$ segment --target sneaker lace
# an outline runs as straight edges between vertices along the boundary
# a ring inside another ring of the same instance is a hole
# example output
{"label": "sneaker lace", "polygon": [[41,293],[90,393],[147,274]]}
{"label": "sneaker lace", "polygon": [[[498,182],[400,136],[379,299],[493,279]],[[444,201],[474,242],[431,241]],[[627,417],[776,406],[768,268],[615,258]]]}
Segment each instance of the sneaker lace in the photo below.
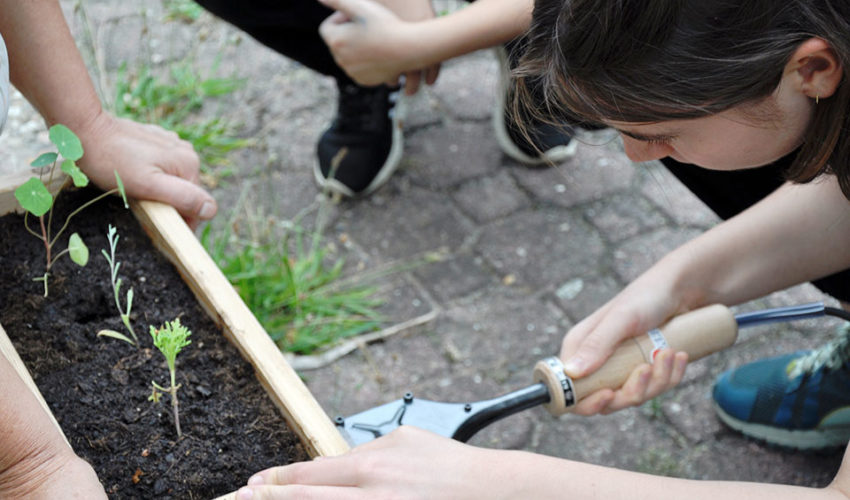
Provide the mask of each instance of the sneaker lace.
{"label": "sneaker lace", "polygon": [[809,353],[802,356],[791,362],[788,367],[787,371],[789,378],[794,378],[800,375],[813,373],[818,370],[825,367],[831,370],[837,369],[850,358],[850,327],[844,327],[839,330],[837,338],[818,348]]}

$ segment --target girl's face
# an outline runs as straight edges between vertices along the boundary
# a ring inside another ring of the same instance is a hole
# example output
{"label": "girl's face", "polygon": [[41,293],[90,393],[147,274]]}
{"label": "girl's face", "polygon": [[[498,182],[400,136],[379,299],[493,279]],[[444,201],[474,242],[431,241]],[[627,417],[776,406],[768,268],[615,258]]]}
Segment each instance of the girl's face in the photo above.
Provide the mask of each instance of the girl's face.
{"label": "girl's face", "polygon": [[793,90],[791,85],[780,85],[769,99],[754,106],[738,106],[714,115],[693,119],[643,123],[608,122],[607,124],[619,131],[623,139],[627,156],[634,161],[642,162],[669,157],[677,161],[716,170],[738,170],[766,165],[792,152],[801,144],[803,135],[810,122],[814,104],[810,98]]}

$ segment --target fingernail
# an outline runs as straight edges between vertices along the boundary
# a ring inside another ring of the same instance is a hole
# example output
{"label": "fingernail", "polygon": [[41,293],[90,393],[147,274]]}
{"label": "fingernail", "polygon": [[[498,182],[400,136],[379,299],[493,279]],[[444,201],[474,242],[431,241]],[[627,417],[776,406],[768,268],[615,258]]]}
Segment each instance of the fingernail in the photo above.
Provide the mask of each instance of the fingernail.
{"label": "fingernail", "polygon": [[264,480],[262,476],[258,474],[253,476],[248,480],[247,484],[250,486],[255,486],[264,484]]}
{"label": "fingernail", "polygon": [[585,362],[580,358],[574,357],[567,360],[564,364],[564,368],[567,373],[573,375],[578,375],[582,374],[585,366]]}
{"label": "fingernail", "polygon": [[212,218],[216,214],[216,209],[214,204],[210,202],[204,202],[198,214],[201,219],[208,220]]}
{"label": "fingernail", "polygon": [[247,487],[243,487],[238,490],[237,495],[237,500],[249,500],[253,498],[254,494],[253,490]]}

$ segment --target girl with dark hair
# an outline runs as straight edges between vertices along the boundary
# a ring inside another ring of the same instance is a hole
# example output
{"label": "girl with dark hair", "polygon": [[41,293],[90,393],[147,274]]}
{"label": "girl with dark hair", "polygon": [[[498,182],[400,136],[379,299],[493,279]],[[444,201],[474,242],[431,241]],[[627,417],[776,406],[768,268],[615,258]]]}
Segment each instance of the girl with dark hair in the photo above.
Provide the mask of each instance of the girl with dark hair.
{"label": "girl with dark hair", "polygon": [[[635,161],[660,160],[727,221],[668,254],[608,303],[573,328],[565,338],[561,354],[572,377],[591,374],[621,340],[644,333],[673,316],[710,303],[736,304],[808,280],[846,304],[850,301],[850,145],[850,3],[845,0],[719,0],[536,0],[526,51],[517,72],[519,116],[554,117],[573,116],[614,127],[622,134],[627,155]],[[846,458],[833,483],[822,489],[752,483],[684,480],[647,475],[513,451],[479,449],[404,426],[386,437],[359,447],[345,456],[266,470],[253,476],[238,498],[623,498],[850,498],[850,463]],[[722,377],[715,387],[715,400],[725,421],[760,439],[801,448],[818,448],[847,443],[850,420],[850,379],[847,333],[833,343],[806,355],[792,355],[748,365]],[[652,364],[637,368],[620,391],[599,391],[578,404],[578,413],[605,413],[646,401],[681,381],[688,355],[664,349]],[[533,102],[542,87],[546,106],[521,106],[523,102]]]}
{"label": "girl with dark hair", "polygon": [[[580,378],[598,368],[619,341],[654,327],[673,315],[712,303],[737,304],[808,280],[846,305],[850,299],[850,155],[850,2],[835,0],[774,2],[767,0],[740,2],[663,1],[537,0],[527,50],[517,71],[520,107],[531,83],[544,89],[548,110],[566,110],[616,128],[622,135],[626,153],[634,161],[660,160],[726,221],[670,253],[609,302],[573,328],[564,339],[561,353],[569,374]],[[812,450],[846,445],[850,437],[850,330],[845,330],[830,344],[815,351],[758,361],[721,376],[713,393],[719,417],[734,429],[771,444]],[[607,413],[648,400],[680,381],[686,361],[684,352],[637,370],[621,391],[602,391],[581,402],[580,414]]]}

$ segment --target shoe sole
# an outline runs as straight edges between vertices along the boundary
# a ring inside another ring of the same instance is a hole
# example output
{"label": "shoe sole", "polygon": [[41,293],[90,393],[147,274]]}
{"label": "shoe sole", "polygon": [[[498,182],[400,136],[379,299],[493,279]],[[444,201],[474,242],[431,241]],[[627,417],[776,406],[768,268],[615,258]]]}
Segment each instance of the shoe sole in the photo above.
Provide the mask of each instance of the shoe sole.
{"label": "shoe sole", "polygon": [[399,90],[398,99],[393,109],[392,122],[392,140],[391,147],[386,160],[371,183],[362,191],[356,192],[338,180],[325,178],[321,170],[317,156],[313,165],[314,180],[321,189],[347,197],[352,198],[367,196],[386,183],[399,166],[403,151],[403,144],[404,140],[402,126],[406,112],[403,92]]}
{"label": "shoe sole", "polygon": [[786,430],[762,424],[744,422],[728,414],[715,401],[714,406],[719,418],[724,424],[748,437],[779,447],[803,451],[817,451],[840,448],[846,446],[850,440],[850,425],[808,430]]}
{"label": "shoe sole", "polygon": [[579,142],[573,137],[568,144],[557,146],[541,153],[541,155],[536,157],[529,156],[518,147],[511,138],[506,127],[504,116],[506,101],[507,88],[510,77],[507,55],[504,47],[497,47],[495,50],[499,61],[500,75],[495,106],[492,115],[492,124],[497,142],[504,153],[513,159],[529,166],[536,166],[560,163],[574,156]]}

